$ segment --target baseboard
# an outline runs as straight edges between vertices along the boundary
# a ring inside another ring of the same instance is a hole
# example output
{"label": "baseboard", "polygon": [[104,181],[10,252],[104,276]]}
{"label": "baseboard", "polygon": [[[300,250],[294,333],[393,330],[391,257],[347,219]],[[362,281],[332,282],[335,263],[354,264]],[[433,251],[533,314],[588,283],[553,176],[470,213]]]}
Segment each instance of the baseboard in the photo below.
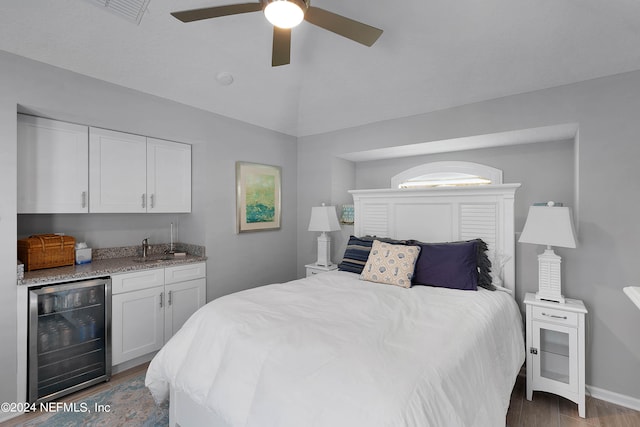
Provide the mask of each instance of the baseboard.
{"label": "baseboard", "polygon": [[120,364],[112,366],[112,375],[117,374],[140,365],[151,361],[157,352],[153,352],[146,355],[144,355]]}
{"label": "baseboard", "polygon": [[0,423],[6,422],[7,421],[18,416],[22,415],[25,412],[0,412]]}
{"label": "baseboard", "polygon": [[640,411],[640,399],[621,394],[596,387],[588,385],[586,387],[586,391],[591,397],[612,403],[638,411]]}

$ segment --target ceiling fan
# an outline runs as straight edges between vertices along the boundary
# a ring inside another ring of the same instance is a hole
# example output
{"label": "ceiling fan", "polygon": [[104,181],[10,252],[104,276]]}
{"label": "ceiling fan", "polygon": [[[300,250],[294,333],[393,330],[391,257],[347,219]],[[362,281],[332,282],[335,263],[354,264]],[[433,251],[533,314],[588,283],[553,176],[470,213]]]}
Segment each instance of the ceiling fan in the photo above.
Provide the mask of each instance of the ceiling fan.
{"label": "ceiling fan", "polygon": [[299,24],[303,19],[310,23],[367,46],[372,46],[383,32],[382,30],[317,7],[310,6],[310,0],[259,0],[259,3],[243,3],[175,12],[170,14],[184,23],[201,20],[258,11],[263,10],[266,17],[274,26],[272,54],[272,66],[286,65],[290,63],[291,28]]}

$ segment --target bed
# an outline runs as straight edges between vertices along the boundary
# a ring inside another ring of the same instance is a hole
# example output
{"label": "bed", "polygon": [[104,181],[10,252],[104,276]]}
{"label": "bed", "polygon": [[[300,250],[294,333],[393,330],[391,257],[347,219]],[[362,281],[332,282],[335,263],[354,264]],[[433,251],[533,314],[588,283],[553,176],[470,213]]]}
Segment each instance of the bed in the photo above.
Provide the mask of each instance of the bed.
{"label": "bed", "polygon": [[191,426],[461,426],[504,426],[512,388],[525,357],[521,315],[510,291],[514,289],[513,197],[518,185],[497,185],[484,187],[430,190],[354,190],[355,217],[354,234],[438,242],[483,238],[489,247],[489,253],[506,261],[501,272],[503,289],[468,291],[428,286],[399,287],[362,280],[359,274],[343,271],[334,271],[286,283],[265,286],[217,298],[195,313],[155,357],[148,368],[146,383],[157,402],[170,398],[170,425]]}

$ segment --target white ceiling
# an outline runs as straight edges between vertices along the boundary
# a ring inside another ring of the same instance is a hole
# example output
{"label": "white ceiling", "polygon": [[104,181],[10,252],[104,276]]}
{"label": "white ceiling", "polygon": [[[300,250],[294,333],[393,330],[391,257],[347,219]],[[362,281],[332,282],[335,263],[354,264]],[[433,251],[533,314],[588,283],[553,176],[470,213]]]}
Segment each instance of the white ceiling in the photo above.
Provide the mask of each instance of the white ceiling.
{"label": "white ceiling", "polygon": [[[152,0],[139,26],[83,0],[3,0],[0,16],[0,49],[93,77],[291,135],[304,136],[447,108],[454,106],[640,69],[640,3],[636,0],[420,0],[389,1],[373,0],[313,0],[311,4],[385,30],[371,49],[304,22],[292,32],[291,65],[271,68],[271,27],[260,12],[184,24],[168,14],[173,11],[243,2],[247,0]],[[225,87],[214,79],[219,72],[232,73],[234,84]]]}

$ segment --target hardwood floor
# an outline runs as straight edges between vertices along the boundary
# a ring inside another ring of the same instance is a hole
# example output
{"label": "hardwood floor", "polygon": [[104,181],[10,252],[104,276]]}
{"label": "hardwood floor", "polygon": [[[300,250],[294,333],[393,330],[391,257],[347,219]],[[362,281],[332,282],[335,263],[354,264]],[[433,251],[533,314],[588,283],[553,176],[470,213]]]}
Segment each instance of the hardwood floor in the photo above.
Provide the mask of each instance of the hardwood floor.
{"label": "hardwood floor", "polygon": [[[619,406],[586,396],[586,418],[579,418],[577,410],[577,405],[570,401],[552,394],[541,392],[535,392],[532,402],[526,400],[526,379],[524,375],[519,375],[511,397],[511,401],[507,416],[507,427],[640,427],[640,412]],[[149,364],[144,364],[113,376],[109,383],[103,383],[68,396],[62,400],[67,402],[81,400],[93,394],[106,390],[130,379],[146,369]],[[6,422],[0,423],[0,427],[12,427],[25,422],[38,415],[38,413],[22,415]]]}
{"label": "hardwood floor", "polygon": [[579,418],[576,404],[564,398],[544,392],[534,392],[532,401],[526,400],[526,377],[520,374],[514,388],[507,417],[507,427],[636,427],[640,426],[640,412],[586,396],[586,418]]}

